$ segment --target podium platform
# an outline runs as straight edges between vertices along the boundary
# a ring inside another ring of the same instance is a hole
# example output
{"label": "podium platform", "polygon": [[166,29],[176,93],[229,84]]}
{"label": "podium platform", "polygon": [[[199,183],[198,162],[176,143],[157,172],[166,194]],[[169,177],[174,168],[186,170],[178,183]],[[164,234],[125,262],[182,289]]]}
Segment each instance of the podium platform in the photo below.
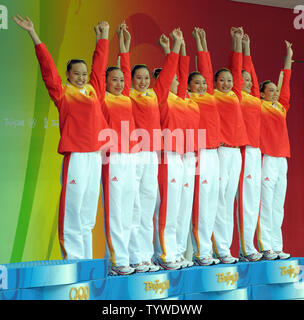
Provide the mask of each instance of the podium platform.
{"label": "podium platform", "polygon": [[233,265],[226,265],[220,264],[212,266],[198,267],[193,267],[175,271],[160,271],[152,273],[136,274],[125,276],[107,276],[108,265],[106,259],[79,260],[40,261],[0,265],[0,300],[173,300],[283,300],[304,299],[304,258],[292,258],[287,260],[263,261],[251,263],[240,262]]}

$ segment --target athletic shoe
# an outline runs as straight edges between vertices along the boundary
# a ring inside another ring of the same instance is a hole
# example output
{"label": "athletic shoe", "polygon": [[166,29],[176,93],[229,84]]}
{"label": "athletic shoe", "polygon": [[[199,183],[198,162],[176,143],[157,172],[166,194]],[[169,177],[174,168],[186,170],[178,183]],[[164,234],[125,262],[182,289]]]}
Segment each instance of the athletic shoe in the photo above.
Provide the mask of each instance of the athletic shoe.
{"label": "athletic shoe", "polygon": [[142,263],[137,263],[139,264],[131,264],[130,266],[135,269],[135,272],[138,273],[144,273],[149,271],[149,267],[146,265]]}
{"label": "athletic shoe", "polygon": [[239,259],[234,257],[230,255],[226,255],[228,256],[219,257],[220,262],[224,264],[233,264],[238,262],[239,260]]}
{"label": "athletic shoe", "polygon": [[261,252],[263,255],[262,259],[265,260],[274,260],[278,259],[278,254],[274,252],[271,250],[266,250]]}
{"label": "athletic shoe", "polygon": [[190,267],[194,265],[194,262],[188,260],[182,257],[180,259],[176,261],[177,263],[181,265],[181,268],[185,268]]}
{"label": "athletic shoe", "polygon": [[290,258],[291,255],[288,253],[286,253],[282,251],[274,251],[274,253],[278,255],[278,259],[286,259]]}
{"label": "athletic shoe", "polygon": [[247,262],[255,262],[261,260],[263,258],[263,254],[259,252],[255,252],[249,255],[245,256],[241,253],[240,256],[240,261]]}
{"label": "athletic shoe", "polygon": [[154,263],[146,261],[147,262],[143,262],[144,265],[148,266],[149,269],[148,272],[154,272],[158,271],[162,269],[159,265],[155,265]]}
{"label": "athletic shoe", "polygon": [[129,266],[112,266],[109,272],[109,275],[129,275],[135,272],[135,269]]}
{"label": "athletic shoe", "polygon": [[204,266],[215,265],[221,262],[220,261],[220,260],[216,258],[214,258],[210,256],[207,257],[199,259],[195,257],[193,258],[194,260],[194,264],[198,266]]}
{"label": "athletic shoe", "polygon": [[164,262],[159,258],[155,260],[154,263],[158,265],[164,269],[167,270],[176,270],[181,269],[181,264],[180,264],[176,262]]}

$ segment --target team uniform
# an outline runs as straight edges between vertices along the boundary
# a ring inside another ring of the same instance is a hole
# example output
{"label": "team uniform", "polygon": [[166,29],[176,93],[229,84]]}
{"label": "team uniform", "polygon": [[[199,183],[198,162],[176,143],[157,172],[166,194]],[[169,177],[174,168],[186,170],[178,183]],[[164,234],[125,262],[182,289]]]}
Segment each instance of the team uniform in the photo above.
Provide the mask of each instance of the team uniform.
{"label": "team uniform", "polygon": [[290,156],[290,148],[286,118],[287,112],[290,106],[290,88],[289,86],[291,74],[291,69],[283,70],[284,76],[279,98],[277,103],[263,100],[262,104],[261,123],[261,150],[263,155],[262,164],[262,178],[261,201],[260,215],[258,225],[258,241],[261,251],[266,251],[271,250],[277,253],[282,252],[283,244],[281,227],[284,215],[284,206],[287,184],[287,160]]}
{"label": "team uniform", "polygon": [[159,190],[158,199],[155,212],[155,262],[167,269],[176,269],[181,266],[175,263],[177,254],[177,243],[176,239],[177,223],[177,218],[180,206],[180,201],[183,178],[183,162],[181,156],[184,152],[183,128],[185,119],[184,111],[185,107],[185,101],[170,91],[172,81],[177,70],[179,58],[179,54],[171,52],[167,57],[162,70],[159,75],[159,81],[155,84],[154,89],[157,95],[160,113],[160,119],[164,145],[161,153],[158,171],[158,180]]}
{"label": "team uniform", "polygon": [[237,197],[237,210],[238,226],[240,246],[240,258],[247,261],[254,261],[261,258],[256,249],[253,242],[258,219],[259,208],[260,204],[261,176],[261,163],[260,138],[261,104],[260,95],[258,82],[252,61],[251,56],[243,56],[243,69],[251,75],[253,83],[250,94],[242,90],[242,96],[241,107],[244,121],[248,137],[248,145],[241,148],[242,162],[242,166]]}
{"label": "team uniform", "polygon": [[116,134],[117,149],[111,149],[103,159],[103,174],[102,179],[104,211],[106,242],[106,250],[105,257],[110,259],[110,263],[112,267],[110,273],[115,274],[123,271],[118,268],[123,267],[128,267],[127,273],[131,272],[133,268],[129,268],[130,263],[129,250],[129,244],[132,226],[134,202],[136,190],[135,185],[136,155],[135,147],[137,139],[134,135],[135,125],[132,113],[132,103],[128,95],[130,88],[131,80],[130,76],[129,53],[120,53],[121,59],[122,70],[124,74],[125,86],[123,92],[118,96],[112,94],[107,91],[102,107],[105,117],[108,122],[110,127]]}
{"label": "team uniform", "polygon": [[105,142],[99,141],[98,137],[101,130],[109,127],[102,113],[100,101],[103,101],[105,93],[104,76],[108,55],[108,40],[98,40],[94,54],[90,82],[83,89],[79,89],[69,83],[63,85],[51,56],[43,43],[35,46],[36,54],[40,65],[42,76],[51,98],[54,102],[59,112],[59,124],[61,136],[58,149],[59,153],[64,155],[61,175],[62,179],[62,186],[59,209],[59,237],[62,255],[64,259],[92,259],[92,230],[95,224],[100,187],[101,167],[101,159],[100,150]]}
{"label": "team uniform", "polygon": [[[144,92],[140,92],[133,88],[130,90],[130,97],[133,104],[133,113],[134,119],[138,132],[138,136],[142,137],[139,147],[141,151],[137,154],[136,173],[136,196],[134,206],[134,214],[129,248],[131,264],[138,265],[143,264],[147,266],[149,271],[157,271],[159,267],[150,263],[154,253],[154,224],[153,220],[156,204],[158,188],[158,155],[162,148],[160,118],[157,95],[153,89],[149,89]],[[160,75],[156,82],[162,81],[162,75]],[[155,132],[158,132],[158,138],[155,139]]]}
{"label": "team uniform", "polygon": [[182,156],[183,165],[182,182],[180,205],[177,220],[177,231],[176,235],[177,247],[177,255],[176,259],[178,263],[181,263],[182,267],[188,267],[193,265],[193,261],[187,261],[184,256],[187,248],[187,242],[190,231],[193,204],[196,167],[196,156],[198,149],[198,130],[200,118],[200,110],[197,104],[194,100],[190,99],[187,93],[187,82],[189,70],[189,66],[190,58],[187,56],[180,56],[179,63],[178,78],[179,83],[177,95],[184,100],[185,104],[183,112],[184,116],[183,128],[184,134],[184,152]]}
{"label": "team uniform", "polygon": [[231,52],[231,69],[233,77],[233,91],[225,93],[215,89],[214,94],[217,104],[221,122],[221,145],[218,149],[219,162],[220,166],[219,183],[219,198],[216,219],[214,227],[213,240],[214,250],[216,254],[222,262],[227,263],[235,262],[236,260],[231,258],[230,247],[232,242],[234,222],[234,202],[238,186],[242,162],[240,147],[248,144],[248,139],[240,105],[241,98],[241,90],[243,82],[241,71],[242,69],[242,53]]}
{"label": "team uniform", "polygon": [[216,216],[219,190],[219,160],[217,150],[220,144],[220,118],[217,106],[216,101],[213,95],[213,73],[210,56],[209,52],[199,51],[197,54],[197,60],[198,70],[205,78],[207,85],[207,92],[203,95],[196,93],[190,93],[190,98],[198,104],[200,111],[199,129],[205,129],[206,145],[198,150],[198,169],[195,178],[195,185],[193,209],[192,224],[192,241],[194,252],[194,261],[200,265],[206,265],[215,263],[217,262],[211,258],[212,246],[211,238],[214,226]]}

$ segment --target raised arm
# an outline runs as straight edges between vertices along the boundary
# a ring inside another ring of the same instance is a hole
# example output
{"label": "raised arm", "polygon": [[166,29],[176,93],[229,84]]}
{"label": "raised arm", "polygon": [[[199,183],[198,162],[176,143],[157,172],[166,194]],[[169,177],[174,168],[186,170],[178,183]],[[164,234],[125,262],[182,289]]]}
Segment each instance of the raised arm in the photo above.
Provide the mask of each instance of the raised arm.
{"label": "raised arm", "polygon": [[250,39],[248,35],[249,34],[244,34],[242,41],[243,51],[243,69],[249,73],[250,73],[252,81],[252,85],[251,92],[252,95],[260,99],[259,83],[252,60],[250,46]]}
{"label": "raised arm", "polygon": [[91,73],[90,78],[90,83],[94,88],[97,93],[99,99],[103,100],[105,95],[106,87],[106,81],[105,77],[108,60],[109,42],[108,43],[109,29],[109,25],[107,21],[103,21],[98,23],[94,28],[96,35],[96,47],[93,56],[93,60]]}
{"label": "raised arm", "polygon": [[120,24],[117,30],[117,34],[119,43],[119,47],[120,65],[121,69],[124,75],[124,89],[122,93],[124,95],[129,96],[130,91],[131,87],[131,77],[130,58],[130,54],[129,50],[130,48],[131,36],[128,30],[127,31],[127,26],[124,21],[122,24]]}
{"label": "raised arm", "polygon": [[57,69],[53,60],[45,45],[41,41],[34,28],[34,24],[29,17],[23,18],[19,15],[18,15],[12,19],[24,30],[27,31],[33,42],[35,46],[36,55],[39,62],[42,76],[44,82],[51,98],[54,102],[58,109],[60,108],[60,102],[63,95],[62,81],[57,71]]}
{"label": "raised arm", "polygon": [[241,27],[239,28],[231,28],[232,41],[234,50],[231,52],[230,67],[233,77],[233,90],[238,97],[240,102],[242,98],[242,96],[241,92],[243,84],[242,71],[242,40],[244,33],[242,28]]}
{"label": "raised arm", "polygon": [[23,29],[28,32],[35,46],[41,44],[41,41],[39,37],[35,31],[33,22],[31,21],[29,17],[23,18],[19,15],[17,13],[16,17],[13,17],[13,20]]}
{"label": "raised arm", "polygon": [[158,43],[161,47],[163,50],[165,56],[168,56],[166,55],[170,54],[170,41],[168,37],[164,34],[162,34],[159,39],[158,42]]}
{"label": "raised arm", "polygon": [[197,48],[197,66],[198,70],[202,75],[205,78],[207,86],[207,91],[209,94],[213,94],[214,89],[213,80],[213,71],[211,62],[210,53],[208,52],[206,36],[204,29],[200,28],[194,28],[193,32],[192,34],[196,42]]}
{"label": "raised arm", "polygon": [[290,83],[291,73],[292,59],[293,55],[292,44],[289,42],[285,40],[286,48],[286,55],[284,63],[283,78],[282,86],[280,92],[279,100],[278,101],[283,105],[287,112],[289,110],[290,104]]}
{"label": "raised arm", "polygon": [[190,59],[188,55],[187,57],[186,50],[186,45],[184,39],[183,40],[181,46],[180,53],[178,69],[178,81],[179,83],[178,87],[177,94],[180,98],[185,99],[187,94],[187,86],[189,70]]}
{"label": "raised arm", "polygon": [[[183,36],[182,37],[182,32],[178,29],[174,29],[170,35],[173,41],[172,48],[170,53],[166,55],[165,61],[162,70],[159,75],[154,85],[154,90],[158,96],[158,100],[159,104],[167,100],[170,90],[172,82],[178,66],[179,54],[180,49]],[[162,34],[158,42],[163,50],[170,50],[170,44],[169,38]]]}

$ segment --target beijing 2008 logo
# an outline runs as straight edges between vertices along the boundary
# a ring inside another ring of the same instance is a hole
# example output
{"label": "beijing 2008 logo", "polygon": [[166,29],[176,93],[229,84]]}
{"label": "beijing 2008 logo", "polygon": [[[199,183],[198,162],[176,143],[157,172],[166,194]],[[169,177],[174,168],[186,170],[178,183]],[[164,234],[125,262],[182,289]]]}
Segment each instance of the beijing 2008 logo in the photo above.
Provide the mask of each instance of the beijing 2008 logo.
{"label": "beijing 2008 logo", "polygon": [[294,21],[294,28],[298,30],[300,29],[304,29],[304,5],[297,5],[294,9],[293,13],[298,14],[295,18]]}

